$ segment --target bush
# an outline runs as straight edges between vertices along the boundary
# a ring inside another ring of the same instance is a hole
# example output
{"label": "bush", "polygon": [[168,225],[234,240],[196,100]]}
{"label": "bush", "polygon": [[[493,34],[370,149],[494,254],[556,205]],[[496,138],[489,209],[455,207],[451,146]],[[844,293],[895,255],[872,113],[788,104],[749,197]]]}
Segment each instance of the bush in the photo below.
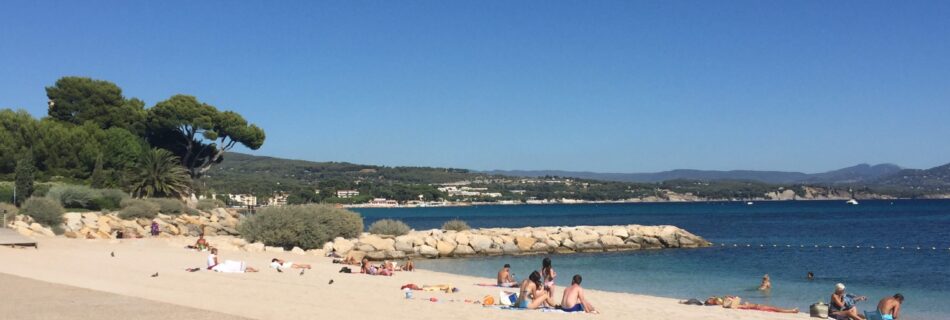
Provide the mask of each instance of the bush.
{"label": "bush", "polygon": [[64,208],[56,201],[52,199],[46,198],[31,197],[22,205],[21,210],[22,214],[32,217],[34,221],[43,225],[53,227],[58,226],[63,223],[63,215],[65,212]]}
{"label": "bush", "polygon": [[134,199],[128,199],[121,202],[123,208],[119,213],[119,217],[127,220],[140,218],[153,219],[157,216],[160,210],[160,205],[156,203],[149,201]]}
{"label": "bush", "polygon": [[448,231],[450,230],[455,231],[464,231],[472,228],[464,221],[459,219],[454,219],[448,221],[443,224],[442,229]]}
{"label": "bush", "polygon": [[156,204],[160,207],[160,212],[164,214],[175,215],[185,213],[185,206],[183,202],[177,199],[167,198],[152,198],[147,200]]}
{"label": "bush", "polygon": [[5,212],[6,216],[6,221],[0,221],[0,228],[3,228],[9,221],[13,221],[14,217],[18,214],[19,210],[15,206],[11,204],[0,202],[0,219],[2,219]]}
{"label": "bush", "polygon": [[225,206],[225,203],[223,201],[216,199],[200,199],[197,204],[197,209],[204,211],[208,211],[212,210],[216,208],[220,208]]}
{"label": "bush", "polygon": [[375,222],[369,227],[369,232],[373,234],[382,235],[400,236],[406,234],[410,231],[410,227],[402,221],[398,220],[387,219],[383,219]]}
{"label": "bush", "polygon": [[130,197],[128,194],[121,190],[115,189],[105,189],[100,191],[100,196],[93,201],[97,204],[99,209],[115,210],[121,208],[122,201]]}
{"label": "bush", "polygon": [[47,192],[46,197],[58,202],[61,205],[66,208],[72,208],[99,209],[96,205],[95,199],[101,196],[99,191],[86,186],[76,185],[59,185],[53,187]]}
{"label": "bush", "polygon": [[295,205],[263,208],[256,214],[246,219],[239,225],[238,230],[244,239],[250,242],[262,242],[267,245],[288,248],[296,246],[306,250],[310,249],[321,248],[323,244],[337,237],[351,238],[359,236],[363,229],[363,221],[359,214],[351,211],[327,205],[308,204],[310,205]]}

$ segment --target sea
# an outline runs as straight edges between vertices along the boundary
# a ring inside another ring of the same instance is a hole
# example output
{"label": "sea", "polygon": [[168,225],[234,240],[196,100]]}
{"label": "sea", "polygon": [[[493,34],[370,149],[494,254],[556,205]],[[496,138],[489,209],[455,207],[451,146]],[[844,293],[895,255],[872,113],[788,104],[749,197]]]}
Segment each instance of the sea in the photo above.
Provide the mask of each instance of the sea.
{"label": "sea", "polygon": [[[902,308],[902,319],[950,319],[950,200],[865,200],[856,206],[841,201],[801,201],[725,202],[590,204],[548,205],[494,205],[459,207],[405,208],[357,208],[367,225],[384,218],[399,219],[418,230],[440,227],[445,221],[456,218],[464,220],[473,228],[498,227],[605,225],[673,225],[681,227],[712,242],[713,247],[690,249],[641,250],[622,252],[549,255],[558,274],[557,286],[568,285],[573,274],[582,274],[584,286],[593,289],[685,299],[737,294],[747,301],[806,311],[810,305],[821,300],[827,304],[836,282],[845,284],[849,293],[868,296],[869,300],[858,304],[859,310],[873,310],[879,299],[899,292],[907,298]],[[421,269],[492,278],[501,266],[508,263],[520,280],[540,267],[542,255],[451,259],[435,259],[416,262]],[[767,293],[756,290],[764,274],[771,276],[773,289]],[[807,280],[807,272],[814,272],[814,280]]]}

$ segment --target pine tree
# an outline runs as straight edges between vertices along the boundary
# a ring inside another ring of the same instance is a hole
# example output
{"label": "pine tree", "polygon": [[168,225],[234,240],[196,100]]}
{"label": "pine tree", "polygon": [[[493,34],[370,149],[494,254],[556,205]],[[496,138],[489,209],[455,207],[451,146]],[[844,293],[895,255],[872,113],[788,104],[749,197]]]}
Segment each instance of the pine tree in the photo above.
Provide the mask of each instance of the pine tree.
{"label": "pine tree", "polygon": [[34,176],[36,169],[33,163],[33,158],[31,154],[26,154],[20,158],[17,162],[15,169],[16,202],[17,206],[22,203],[31,196],[34,190]]}

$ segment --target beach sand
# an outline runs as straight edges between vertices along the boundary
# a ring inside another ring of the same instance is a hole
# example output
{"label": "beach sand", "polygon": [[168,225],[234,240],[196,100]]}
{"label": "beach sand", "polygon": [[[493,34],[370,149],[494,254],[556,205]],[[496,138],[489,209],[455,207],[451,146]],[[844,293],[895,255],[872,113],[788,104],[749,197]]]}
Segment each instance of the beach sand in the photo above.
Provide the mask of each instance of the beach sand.
{"label": "beach sand", "polygon": [[[0,299],[0,314],[14,314],[16,319],[64,319],[91,318],[90,314],[106,314],[114,318],[157,319],[235,319],[239,317],[254,319],[312,319],[316,318],[373,317],[425,319],[792,319],[808,319],[806,314],[778,314],[765,312],[681,305],[675,299],[591,290],[586,295],[603,314],[569,314],[487,308],[463,300],[478,300],[487,295],[498,297],[499,288],[475,286],[494,280],[421,270],[414,272],[398,272],[392,277],[337,273],[341,266],[324,257],[286,253],[252,253],[236,251],[221,251],[221,259],[248,261],[248,265],[261,269],[261,273],[227,274],[204,271],[207,254],[182,249],[188,239],[81,240],[61,238],[40,238],[40,249],[0,247],[0,273],[14,276],[1,276],[3,286],[0,295],[7,297],[13,292],[29,292],[15,299]],[[451,284],[460,289],[458,293],[440,293],[413,291],[414,299],[406,300],[400,286],[409,283],[421,285]],[[313,263],[313,269],[300,276],[296,269],[279,273],[267,266],[273,256],[299,263]],[[202,271],[191,273],[183,270],[192,267],[202,267]],[[419,259],[416,266],[424,268],[426,261]],[[434,296],[439,302],[429,302]],[[157,272],[159,277],[149,277]]]}

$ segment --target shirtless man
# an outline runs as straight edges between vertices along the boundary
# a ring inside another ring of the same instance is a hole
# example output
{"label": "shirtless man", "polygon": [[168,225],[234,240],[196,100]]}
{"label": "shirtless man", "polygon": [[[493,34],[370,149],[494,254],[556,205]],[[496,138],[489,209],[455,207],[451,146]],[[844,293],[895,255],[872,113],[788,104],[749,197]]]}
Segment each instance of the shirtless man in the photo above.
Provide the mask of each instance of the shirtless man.
{"label": "shirtless man", "polygon": [[556,303],[550,295],[548,291],[543,289],[541,280],[541,276],[539,272],[533,271],[529,277],[523,281],[520,287],[520,293],[513,307],[525,309],[537,309],[543,306],[555,307]]}
{"label": "shirtless man", "polygon": [[904,296],[900,293],[896,293],[893,297],[888,297],[881,300],[880,301],[876,309],[881,313],[883,320],[892,320],[899,319],[899,317],[901,306],[904,300]]}
{"label": "shirtless man", "polygon": [[497,285],[501,287],[513,287],[517,285],[517,283],[510,271],[510,264],[505,264],[502,269],[498,272],[497,277]]}
{"label": "shirtless man", "polygon": [[580,275],[574,275],[572,279],[572,284],[564,290],[561,305],[561,309],[568,312],[576,312],[583,311],[589,313],[598,313],[585,297],[583,289],[581,286],[582,278]]}
{"label": "shirtless man", "polygon": [[270,263],[271,268],[278,269],[278,270],[283,269],[292,269],[290,268],[299,269],[311,269],[311,264],[301,264],[290,262],[277,258],[273,258],[271,264]]}

